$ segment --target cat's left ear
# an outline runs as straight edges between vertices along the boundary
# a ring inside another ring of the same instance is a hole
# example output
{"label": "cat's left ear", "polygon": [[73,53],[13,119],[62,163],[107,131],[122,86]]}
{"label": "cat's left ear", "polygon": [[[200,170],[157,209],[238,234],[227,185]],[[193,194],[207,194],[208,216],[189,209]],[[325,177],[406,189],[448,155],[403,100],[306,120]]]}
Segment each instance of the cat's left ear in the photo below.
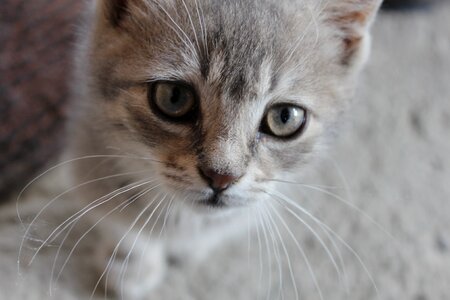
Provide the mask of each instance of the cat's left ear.
{"label": "cat's left ear", "polygon": [[343,65],[351,66],[360,65],[366,60],[370,43],[370,36],[369,31],[382,2],[382,0],[327,0],[327,22],[337,29],[337,34],[342,43],[341,61]]}
{"label": "cat's left ear", "polygon": [[97,0],[97,10],[100,15],[100,18],[105,21],[110,25],[114,27],[119,27],[121,23],[124,18],[128,13],[129,6],[130,4],[130,0]]}

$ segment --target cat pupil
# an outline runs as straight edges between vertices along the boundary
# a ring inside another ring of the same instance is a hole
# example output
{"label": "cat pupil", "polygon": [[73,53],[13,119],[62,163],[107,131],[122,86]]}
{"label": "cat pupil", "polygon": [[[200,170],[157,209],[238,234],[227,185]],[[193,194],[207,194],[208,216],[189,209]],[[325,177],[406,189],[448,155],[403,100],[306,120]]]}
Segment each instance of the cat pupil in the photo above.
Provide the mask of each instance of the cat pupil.
{"label": "cat pupil", "polygon": [[181,99],[180,98],[180,89],[177,87],[175,87],[172,92],[172,97],[171,95],[170,103],[174,105],[178,104],[178,101],[179,103]]}
{"label": "cat pupil", "polygon": [[291,117],[291,114],[289,109],[288,108],[284,108],[281,112],[280,117],[283,124],[287,124]]}

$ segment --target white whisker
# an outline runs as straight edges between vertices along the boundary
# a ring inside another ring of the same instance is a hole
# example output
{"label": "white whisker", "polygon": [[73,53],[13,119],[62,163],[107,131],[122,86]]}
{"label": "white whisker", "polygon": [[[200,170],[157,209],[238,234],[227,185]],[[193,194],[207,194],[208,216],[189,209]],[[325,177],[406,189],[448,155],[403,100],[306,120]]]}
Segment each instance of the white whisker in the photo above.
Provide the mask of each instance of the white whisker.
{"label": "white whisker", "polygon": [[174,28],[163,19],[160,19],[165,22],[168,27],[172,29],[175,33],[191,52],[193,58],[197,57],[194,44],[193,44],[191,39],[190,38],[187,34],[174,19],[162,5],[156,1],[153,1],[159,8],[169,19],[176,28]]}
{"label": "white whisker", "polygon": [[[140,276],[142,269],[142,262],[146,253],[151,240],[153,231],[161,216],[165,209],[161,209],[149,233],[147,233],[147,240],[141,254],[138,273],[138,277]],[[161,203],[167,198],[167,194],[166,194],[155,209],[156,210],[157,210]],[[173,202],[171,201],[165,206],[166,210],[166,217],[167,215],[167,206],[169,206]],[[153,211],[146,223],[148,223],[155,212]],[[167,220],[166,219],[162,222],[166,222]],[[160,236],[161,236],[162,231],[161,229]],[[163,227],[166,224],[164,223]]]}
{"label": "white whisker", "polygon": [[[62,249],[62,245],[63,245],[70,234],[73,228],[76,224],[74,224],[76,223],[72,224],[70,228],[67,232],[63,238],[62,242],[60,244],[55,255],[55,258],[53,262],[51,272],[49,286],[49,290],[50,296],[52,296],[53,290],[53,285],[54,273],[59,255]],[[39,249],[35,250],[38,251],[38,250]]]}
{"label": "white whisker", "polygon": [[396,241],[396,238],[390,233],[379,223],[373,219],[373,218],[360,208],[354,204],[346,200],[340,196],[336,194],[319,187],[300,183],[287,181],[277,180],[268,180],[282,183],[298,185],[302,187],[304,187],[314,191],[320,192],[333,198],[346,205],[362,215],[367,220],[374,225],[381,231],[388,236],[393,240]]}
{"label": "white whisker", "polygon": [[[286,58],[283,63],[279,66],[275,73],[279,73],[282,68],[287,64],[289,63],[292,58],[294,54],[299,48],[303,42],[305,38],[309,32],[309,30],[312,25],[316,25],[316,42],[317,44],[318,36],[317,21],[314,15],[314,13],[309,5],[307,5],[307,7],[310,12],[311,19],[304,30],[303,31],[303,35],[298,38],[295,42],[293,46],[288,53]],[[321,8],[321,9],[318,13],[319,18],[323,12],[324,12],[327,7],[328,4]],[[320,6],[322,2],[323,1],[320,1],[318,6]]]}
{"label": "white whisker", "polygon": [[187,13],[189,20],[190,23],[193,31],[194,36],[197,46],[198,51],[200,51],[200,45],[196,30],[193,20],[193,19],[189,10],[187,6],[185,1],[183,0],[181,0],[182,3]]}
{"label": "white whisker", "polygon": [[[258,291],[262,290],[261,289],[262,283],[263,270],[262,251],[262,247],[261,236],[259,228],[259,226],[256,227],[257,232],[258,250],[259,267],[258,286]],[[259,217],[259,220],[261,223],[260,219]]]}
{"label": "white whisker", "polygon": [[299,293],[298,289],[293,270],[291,259],[288,251],[281,234],[277,225],[270,212],[264,204],[263,206],[261,206],[266,210],[264,210],[269,222],[268,221],[269,226],[276,234],[277,235],[280,242],[286,258],[287,260],[288,267],[290,274],[292,284],[294,289],[295,297],[296,300],[299,300]]}
{"label": "white whisker", "polygon": [[[58,281],[64,269],[71,257],[75,250],[84,238],[99,224],[108,217],[119,209],[127,202],[125,201],[114,208],[101,218],[84,233],[77,241],[72,248],[67,257],[59,272],[55,282],[59,282]],[[147,189],[147,193],[152,191],[155,187],[154,187]],[[145,195],[146,193],[141,193],[141,197]]]}
{"label": "white whisker", "polygon": [[[130,175],[142,173],[146,172],[148,171],[139,171],[135,172],[130,172],[112,175],[99,178],[85,182],[74,187],[58,195],[51,200],[38,212],[29,225],[26,230],[24,234],[24,238],[28,235],[30,230],[39,217],[41,216],[46,209],[56,201],[65,195],[73,191],[85,186],[101,181],[120,177]],[[21,245],[19,248],[19,259],[20,261],[21,254],[21,250],[23,246],[24,241],[23,239]]]}
{"label": "white whisker", "polygon": [[71,163],[86,160],[101,158],[121,158],[136,159],[147,160],[155,162],[160,162],[150,158],[144,157],[133,156],[123,155],[90,155],[86,156],[75,158],[70,159],[59,163],[54,166],[49,168],[45,171],[26,184],[26,185],[19,193],[16,200],[16,213],[20,223],[25,230],[24,223],[21,216],[20,211],[19,203],[25,191],[33,184],[44,176],[60,167],[64,166]]}
{"label": "white whisker", "polygon": [[[125,190],[119,189],[105,196],[103,196],[91,203],[81,210],[70,217],[53,230],[36,252],[33,256],[28,265],[31,265],[42,248],[51,240],[55,240],[59,235],[62,232],[70,226],[74,222],[75,222],[88,213],[94,209],[108,202],[116,197],[129,191],[133,189],[137,188],[146,184],[152,183],[154,181],[147,181],[147,182],[136,184],[130,184],[131,188],[125,187]],[[110,195],[113,195],[106,200],[102,201],[101,200]],[[99,201],[101,201],[100,203],[94,204]],[[121,190],[118,194],[118,190]],[[21,255],[21,252],[18,254]],[[19,261],[20,263],[20,256]]]}
{"label": "white whisker", "polygon": [[[124,279],[126,271],[126,269],[125,265],[128,266],[129,260],[134,249],[140,236],[145,228],[151,220],[151,219],[155,213],[159,208],[166,198],[167,196],[166,194],[158,203],[154,209],[152,211],[149,216],[141,227],[137,234],[129,251],[125,259],[122,264],[121,269],[119,273],[119,277],[121,278],[120,287],[121,295],[122,299],[124,299],[123,290]],[[160,210],[160,212],[150,232],[148,235],[150,237],[157,222],[162,214],[163,210]]]}
{"label": "white whisker", "polygon": [[[266,249],[267,253],[266,253],[268,261],[269,275],[269,281],[268,279],[269,285],[269,289],[267,292],[266,300],[268,300],[270,299],[271,291],[271,284],[270,284],[272,281],[272,254],[270,250],[269,241],[267,232],[264,221],[262,219],[261,221],[262,229],[265,242]],[[260,214],[259,212],[259,217],[262,218],[261,212]]]}
{"label": "white whisker", "polygon": [[[349,294],[348,280],[347,271],[346,273],[345,263],[342,254],[333,237],[328,230],[324,227],[324,223],[316,218],[312,219],[321,229],[331,243],[338,256],[340,267],[342,271],[343,281],[345,288],[346,293]],[[298,220],[303,223],[304,221],[300,216],[287,206],[283,202],[286,196],[280,193],[274,192],[278,195],[272,194],[269,195],[277,198],[276,201],[285,209]],[[333,263],[336,269],[337,264]],[[313,214],[309,213],[311,216]],[[330,256],[331,252],[328,255]],[[305,211],[307,210],[303,208]],[[299,204],[296,205],[300,206]]]}
{"label": "white whisker", "polygon": [[336,238],[337,238],[340,243],[351,252],[358,261],[358,262],[363,268],[375,290],[379,299],[380,297],[379,290],[377,285],[371,273],[359,254],[338,234],[327,225],[315,217],[310,213],[302,207],[293,201],[286,197],[282,197],[283,200],[292,206],[296,208],[301,212],[319,224]]}
{"label": "white whisker", "polygon": [[[251,209],[247,208],[247,260],[249,270],[250,268],[250,261],[251,243],[251,229],[250,222],[251,224],[250,217],[250,210]],[[258,226],[258,224],[255,225]]]}
{"label": "white whisker", "polygon": [[203,10],[201,6],[199,8],[198,0],[193,0],[195,1],[196,9],[197,14],[200,27],[202,35],[203,44],[204,50],[207,56],[209,56],[208,42],[207,39],[207,30],[205,21],[204,16]]}
{"label": "white whisker", "polygon": [[282,300],[284,300],[284,295],[283,291],[284,281],[282,266],[281,254],[279,244],[274,232],[267,219],[262,214],[262,219],[265,226],[268,232],[272,242],[272,247],[274,251],[275,257],[275,259],[277,263],[279,275],[279,282],[278,299],[281,297]]}
{"label": "white whisker", "polygon": [[[69,222],[68,227],[70,224],[70,227],[67,232],[65,236],[61,242],[57,252],[55,256],[51,273],[51,280],[50,284],[52,284],[52,282],[57,261],[61,250],[63,245],[64,245],[67,238],[70,234],[72,230],[77,224],[84,214],[83,214],[78,217],[73,220],[74,221]],[[111,214],[120,208],[120,212],[124,211],[123,210],[123,205],[126,203],[130,203],[130,200],[128,200],[121,203],[112,210],[110,212]],[[128,199],[134,199],[132,201],[140,197],[146,193],[148,193],[148,192],[147,188],[146,190],[139,192],[134,196],[132,196]],[[61,229],[60,233],[64,231],[66,229]],[[95,227],[98,223],[96,223],[91,230]],[[152,191],[152,188],[148,189]],[[148,183],[148,184],[153,182],[153,181]],[[99,223],[103,220],[101,219]],[[105,218],[108,216],[107,214]],[[87,233],[90,231],[89,229]]]}
{"label": "white whisker", "polygon": [[[285,209],[290,213],[308,229],[314,236],[319,242],[326,253],[330,259],[336,271],[339,280],[342,280],[342,275],[339,267],[333,255],[326,244],[318,233],[304,220],[293,212],[290,208],[283,204],[278,201],[281,205]],[[269,192],[267,194],[271,196],[275,196],[276,198],[276,195]],[[276,213],[278,212],[274,209]],[[268,204],[272,206],[270,203]]]}
{"label": "white whisker", "polygon": [[168,219],[173,209],[173,204],[175,197],[175,195],[173,195],[170,200],[167,208],[166,211],[165,217],[164,217],[162,226],[161,230],[159,234],[159,238],[161,238],[165,229],[166,228]]}
{"label": "white whisker", "polygon": [[[138,215],[130,226],[126,232],[119,241],[116,246],[111,256],[105,269],[102,273],[95,286],[90,298],[90,300],[92,300],[93,297],[101,281],[107,273],[110,268],[111,264],[113,260],[117,254],[119,248],[122,243],[127,236],[133,229],[140,219],[151,206],[155,199],[155,197]],[[106,280],[105,289],[107,288],[107,282]],[[148,189],[148,193],[149,192],[153,189]],[[142,195],[143,196],[146,194]]]}
{"label": "white whisker", "polygon": [[[285,228],[297,247],[304,259],[308,269],[310,273],[314,284],[318,292],[319,296],[320,299],[323,300],[323,294],[315,274],[310,263],[305,251],[301,246],[297,239],[290,228],[275,208],[269,203],[268,203],[272,209],[275,215],[280,221]],[[334,258],[331,259],[334,261]]]}

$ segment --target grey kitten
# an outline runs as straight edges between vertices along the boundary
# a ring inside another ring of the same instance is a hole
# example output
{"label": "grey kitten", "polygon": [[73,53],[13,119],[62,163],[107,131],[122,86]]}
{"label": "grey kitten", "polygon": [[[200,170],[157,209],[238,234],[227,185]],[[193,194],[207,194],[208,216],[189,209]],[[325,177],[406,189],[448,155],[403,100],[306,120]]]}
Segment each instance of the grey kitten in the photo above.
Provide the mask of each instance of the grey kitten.
{"label": "grey kitten", "polygon": [[[125,295],[125,299],[142,299],[163,281],[168,259],[195,266],[215,245],[247,228],[249,211],[270,207],[281,198],[276,183],[299,175],[311,162],[338,124],[341,113],[349,106],[357,76],[368,55],[370,40],[368,30],[382,0],[98,0],[90,3],[77,57],[77,71],[67,156],[79,158],[66,176],[71,178],[70,187],[77,187],[70,204],[82,209],[65,225],[78,226],[82,217],[92,220],[97,234],[93,255],[98,280],[93,288]],[[43,238],[44,244],[54,239],[58,230],[51,228],[49,238]],[[81,241],[86,235],[69,236],[68,240]],[[72,230],[63,226],[56,229]]]}

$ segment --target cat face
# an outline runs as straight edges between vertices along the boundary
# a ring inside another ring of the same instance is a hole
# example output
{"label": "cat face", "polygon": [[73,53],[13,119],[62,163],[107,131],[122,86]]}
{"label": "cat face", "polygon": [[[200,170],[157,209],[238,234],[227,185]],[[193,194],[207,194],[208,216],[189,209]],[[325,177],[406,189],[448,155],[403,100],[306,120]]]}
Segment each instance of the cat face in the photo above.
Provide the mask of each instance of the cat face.
{"label": "cat face", "polygon": [[380,1],[374,0],[281,1],[277,0],[191,0],[145,0],[113,1],[96,1],[94,24],[90,26],[84,53],[88,59],[83,71],[87,78],[86,94],[90,101],[85,105],[86,115],[94,122],[99,139],[128,153],[153,158],[152,171],[165,190],[178,193],[179,198],[198,204],[217,207],[247,205],[265,197],[265,191],[273,181],[301,171],[322,145],[327,132],[333,129],[341,113],[348,105],[354,85],[354,79],[366,56],[367,30]]}

